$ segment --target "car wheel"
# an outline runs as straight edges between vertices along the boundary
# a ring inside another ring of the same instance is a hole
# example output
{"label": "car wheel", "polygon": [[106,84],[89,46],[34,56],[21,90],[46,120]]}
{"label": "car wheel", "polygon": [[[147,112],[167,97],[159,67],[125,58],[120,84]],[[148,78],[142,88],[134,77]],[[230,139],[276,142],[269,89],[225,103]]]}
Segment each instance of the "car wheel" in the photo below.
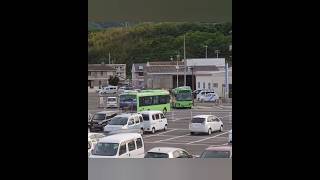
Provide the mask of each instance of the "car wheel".
{"label": "car wheel", "polygon": [[220,127],[219,131],[222,132],[223,130],[223,126],[220,126]]}
{"label": "car wheel", "polygon": [[156,133],[155,132],[155,128],[153,126],[152,130],[152,134]]}
{"label": "car wheel", "polygon": [[212,133],[212,129],[210,127],[208,130],[208,135],[211,135]]}
{"label": "car wheel", "polygon": [[139,132],[142,136],[144,133],[144,129],[142,127],[139,131]]}
{"label": "car wheel", "polygon": [[164,131],[168,130],[167,129],[167,125],[164,126]]}

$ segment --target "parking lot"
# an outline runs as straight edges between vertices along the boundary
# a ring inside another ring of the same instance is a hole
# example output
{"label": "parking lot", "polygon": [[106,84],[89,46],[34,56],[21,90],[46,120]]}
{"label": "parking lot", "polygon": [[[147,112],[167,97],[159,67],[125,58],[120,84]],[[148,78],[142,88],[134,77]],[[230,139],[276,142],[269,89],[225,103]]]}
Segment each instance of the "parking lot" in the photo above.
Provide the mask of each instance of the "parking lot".
{"label": "parking lot", "polygon": [[[172,109],[172,111],[167,113],[168,127],[167,131],[159,131],[154,134],[147,133],[143,135],[145,146],[145,151],[147,151],[154,147],[160,147],[158,146],[167,147],[177,147],[185,149],[189,152],[194,155],[200,155],[202,151],[206,148],[210,146],[219,146],[228,144],[228,131],[232,129],[232,109],[231,105],[227,106],[218,106],[211,103],[196,103],[192,109]],[[189,122],[191,121],[191,117],[197,115],[204,115],[207,114],[216,115],[214,116],[220,117],[224,125],[224,132],[215,132],[210,135],[203,134],[195,135],[190,135],[189,126]],[[88,93],[88,109],[90,113],[93,113],[104,110],[103,108],[97,108],[98,102],[98,95],[95,93]]]}

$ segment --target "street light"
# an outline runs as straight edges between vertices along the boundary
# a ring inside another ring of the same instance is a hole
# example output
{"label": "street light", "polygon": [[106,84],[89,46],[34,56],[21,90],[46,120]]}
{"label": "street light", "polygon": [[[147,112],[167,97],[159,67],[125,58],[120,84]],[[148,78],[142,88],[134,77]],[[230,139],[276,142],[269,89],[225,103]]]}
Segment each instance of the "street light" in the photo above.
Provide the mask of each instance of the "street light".
{"label": "street light", "polygon": [[177,63],[176,67],[177,73],[177,87],[179,87],[178,84],[178,72],[179,68],[178,61],[180,57],[180,54],[178,54],[177,57]]}

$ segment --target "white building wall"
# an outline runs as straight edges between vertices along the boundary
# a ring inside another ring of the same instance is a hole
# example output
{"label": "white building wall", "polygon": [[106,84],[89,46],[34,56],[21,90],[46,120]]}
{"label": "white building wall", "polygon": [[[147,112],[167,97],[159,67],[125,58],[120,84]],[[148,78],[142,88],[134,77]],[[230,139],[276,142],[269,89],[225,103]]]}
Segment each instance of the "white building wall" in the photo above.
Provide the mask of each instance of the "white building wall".
{"label": "white building wall", "polygon": [[[225,96],[224,95],[223,84],[225,84],[225,72],[217,72],[209,74],[207,73],[209,72],[198,72],[198,75],[196,75],[196,89],[203,89],[203,83],[205,83],[205,89],[209,89],[209,82],[211,86],[210,90],[211,89],[214,89],[218,94],[221,97]],[[232,74],[229,69],[228,83],[231,84],[232,84]],[[217,87],[213,87],[213,86],[216,82],[217,83]],[[198,83],[200,83],[200,88],[198,87]]]}

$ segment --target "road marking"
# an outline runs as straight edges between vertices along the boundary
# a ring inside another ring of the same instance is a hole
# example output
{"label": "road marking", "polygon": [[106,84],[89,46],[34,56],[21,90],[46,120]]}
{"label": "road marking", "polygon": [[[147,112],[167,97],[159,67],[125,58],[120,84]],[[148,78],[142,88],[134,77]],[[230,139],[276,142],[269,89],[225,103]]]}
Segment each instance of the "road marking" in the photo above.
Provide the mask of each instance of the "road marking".
{"label": "road marking", "polygon": [[189,135],[189,133],[184,135],[179,136],[171,137],[173,138],[166,139],[155,141],[155,143],[158,143],[164,141],[168,141],[174,139],[181,138],[179,137],[184,137]]}
{"label": "road marking", "polygon": [[217,137],[228,133],[229,132],[225,132],[214,136],[211,136],[207,138],[195,141],[190,142],[187,144],[191,144],[203,141]]}
{"label": "road marking", "polygon": [[160,133],[156,134],[147,136],[144,136],[144,138],[150,137],[157,136],[170,132],[177,130],[178,129],[173,129]]}
{"label": "road marking", "polygon": [[225,115],[227,116],[218,117],[222,119],[223,118],[233,116],[231,115]]}
{"label": "road marking", "polygon": [[[210,144],[191,144],[183,143],[169,142],[158,142],[161,144],[172,144],[181,145],[196,146],[207,146]],[[209,147],[219,146],[223,146],[229,143],[225,143],[225,144],[210,145]],[[144,141],[144,143],[153,144],[158,143],[156,142],[148,142]]]}
{"label": "road marking", "polygon": [[190,120],[190,118],[182,117],[184,118],[176,118],[173,120],[168,120],[174,122],[176,121],[183,120]]}

